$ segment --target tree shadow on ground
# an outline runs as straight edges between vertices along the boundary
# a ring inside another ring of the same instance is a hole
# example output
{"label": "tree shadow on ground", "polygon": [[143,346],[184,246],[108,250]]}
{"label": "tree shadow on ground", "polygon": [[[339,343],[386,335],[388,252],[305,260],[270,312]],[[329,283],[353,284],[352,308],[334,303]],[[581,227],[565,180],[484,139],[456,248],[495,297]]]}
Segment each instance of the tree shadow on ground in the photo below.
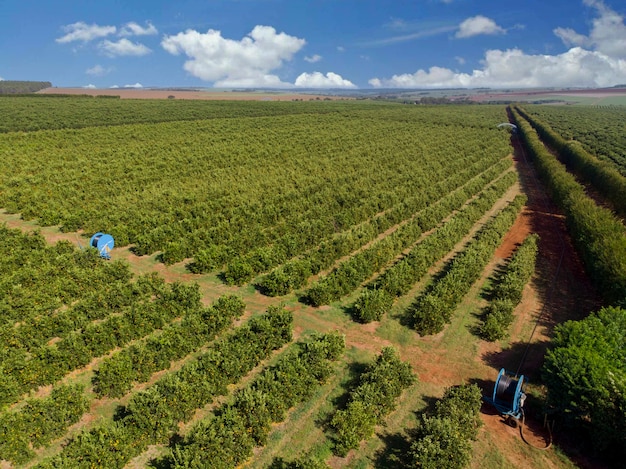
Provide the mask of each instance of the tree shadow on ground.
{"label": "tree shadow on ground", "polygon": [[[412,445],[416,438],[416,428],[408,428],[401,432],[393,433],[383,433],[378,435],[383,443],[384,447],[375,454],[374,467],[378,469],[407,469],[412,467],[412,461],[409,454]],[[415,412],[415,416],[419,419],[421,415],[430,415],[434,413],[435,405],[440,399],[433,396],[423,396],[423,400],[427,404],[423,410]]]}
{"label": "tree shadow on ground", "polygon": [[[361,375],[366,372],[369,365],[368,363],[360,362],[352,362],[348,364],[348,369],[346,373],[348,377],[347,380],[339,385],[343,390],[343,392],[331,400],[333,410],[334,409],[345,409],[348,403],[350,396],[350,392],[356,388],[359,384]],[[315,423],[318,427],[323,428],[331,434],[332,430],[330,423],[335,411],[325,414],[321,414],[316,418]]]}
{"label": "tree shadow on ground", "polygon": [[543,364],[543,358],[549,345],[549,341],[541,341],[539,342],[516,342],[506,349],[499,351],[488,352],[484,354],[482,358],[485,363],[497,370],[503,368],[516,374],[522,374],[534,382],[540,382],[541,367]]}

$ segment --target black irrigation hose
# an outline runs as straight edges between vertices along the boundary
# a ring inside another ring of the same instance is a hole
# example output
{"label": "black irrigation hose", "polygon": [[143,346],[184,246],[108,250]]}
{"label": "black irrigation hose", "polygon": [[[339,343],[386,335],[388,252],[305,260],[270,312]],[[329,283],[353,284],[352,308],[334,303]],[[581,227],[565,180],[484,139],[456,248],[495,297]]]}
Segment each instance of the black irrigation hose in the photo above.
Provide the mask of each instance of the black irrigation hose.
{"label": "black irrigation hose", "polygon": [[530,446],[536,449],[543,450],[547,450],[552,446],[553,440],[552,434],[552,430],[549,424],[544,420],[544,428],[547,428],[548,432],[548,441],[546,447],[539,447],[534,445],[527,440],[524,435],[523,430],[525,423],[525,414],[522,407],[522,418],[520,428],[520,434],[523,441]]}

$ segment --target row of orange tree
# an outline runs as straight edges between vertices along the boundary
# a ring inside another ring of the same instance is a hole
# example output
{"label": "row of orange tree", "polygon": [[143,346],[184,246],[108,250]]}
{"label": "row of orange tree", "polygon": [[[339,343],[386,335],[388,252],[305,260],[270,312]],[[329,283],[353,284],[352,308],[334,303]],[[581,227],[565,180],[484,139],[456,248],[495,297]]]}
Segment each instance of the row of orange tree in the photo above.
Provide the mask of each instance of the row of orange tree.
{"label": "row of orange tree", "polygon": [[[516,111],[524,117],[535,129],[544,143],[550,146],[559,156],[560,160],[575,172],[576,176],[585,183],[590,183],[610,204],[622,218],[626,216],[626,175],[620,173],[620,167],[616,168],[614,164],[598,158],[584,149],[580,142],[573,140],[567,140],[555,131],[545,122],[535,116],[528,113],[517,105]],[[626,146],[624,152],[626,162]],[[626,165],[622,171],[626,173]]]}
{"label": "row of orange tree", "polygon": [[376,425],[380,424],[383,418],[395,409],[396,401],[404,390],[416,381],[415,377],[409,364],[401,361],[396,350],[390,347],[385,347],[374,362],[360,375],[358,385],[350,391],[346,407],[335,412],[330,421],[330,425],[333,430],[334,450],[337,455],[346,456],[349,450],[358,448],[361,441],[372,436]]}
{"label": "row of orange tree", "polygon": [[[93,319],[87,315],[99,314],[99,308],[91,307],[83,308],[77,307],[76,311],[60,314],[60,309],[84,302],[96,302],[115,303],[115,296],[122,300],[126,295],[126,288],[131,275],[127,265],[118,262],[101,263],[95,250],[78,250],[70,242],[62,241],[50,247],[40,233],[25,234],[16,229],[11,229],[2,223],[0,227],[0,311],[0,336],[3,340],[0,347],[10,344],[20,348],[28,348],[38,345],[62,331],[73,330],[72,324]],[[12,330],[16,321],[22,325],[23,329]]]}
{"label": "row of orange tree", "polygon": [[596,204],[595,200],[588,196],[585,189],[545,147],[532,127],[516,110],[511,110],[519,127],[522,138],[527,147],[540,176],[544,181],[553,199],[565,213],[567,227],[589,273],[607,304],[615,304],[626,301],[626,229],[623,224],[612,211]]}
{"label": "row of orange tree", "polygon": [[139,298],[129,306],[121,309],[120,314],[110,314],[105,320],[92,322],[82,329],[71,332],[60,341],[44,345],[27,354],[20,350],[1,364],[2,374],[0,380],[0,403],[5,404],[16,401],[24,393],[40,386],[54,383],[70,372],[86,365],[92,360],[128,343],[161,328],[186,311],[200,306],[200,296],[197,285],[174,284],[166,287],[162,292],[153,292],[156,296],[153,302],[150,296]]}
{"label": "row of orange tree", "polygon": [[214,416],[195,425],[187,435],[172,446],[167,456],[157,461],[159,467],[179,468],[188,467],[200,467],[210,461],[212,467],[223,469],[238,467],[252,457],[254,447],[265,445],[273,424],[284,420],[289,409],[309,398],[316,389],[327,380],[334,370],[332,363],[340,358],[344,350],[344,337],[336,333],[317,334],[308,339],[295,344],[273,365],[263,370],[259,376],[249,385],[236,393],[232,401],[215,410]]}
{"label": "row of orange tree", "polygon": [[626,109],[622,106],[601,107],[597,106],[550,106],[524,105],[524,107],[533,117],[538,119],[550,127],[567,141],[578,141],[586,151],[609,163],[623,175],[626,176],[626,136],[623,130],[623,123],[626,118]]}
{"label": "row of orange tree", "polygon": [[232,326],[233,322],[243,314],[245,305],[239,297],[232,295],[226,295],[217,299],[210,308],[188,311],[180,322],[175,322],[137,342],[102,360],[95,371],[93,380],[94,390],[98,396],[121,397],[129,391],[135,383],[147,381],[154,372],[169,368],[173,360],[180,359],[201,347]]}
{"label": "row of orange tree", "polygon": [[484,312],[483,322],[480,328],[480,335],[487,340],[494,341],[508,336],[509,327],[513,321],[513,312],[515,308],[522,300],[522,292],[535,270],[535,266],[538,249],[537,243],[539,235],[533,234],[528,236],[518,248],[497,278],[495,284],[490,293],[489,303]]}
{"label": "row of orange tree", "polygon": [[180,370],[166,375],[147,389],[133,394],[126,405],[118,409],[116,419],[99,424],[89,430],[85,430],[70,440],[57,455],[45,460],[35,467],[43,468],[64,467],[72,468],[93,467],[122,468],[134,457],[141,453],[151,444],[164,443],[177,431],[178,423],[188,421],[196,410],[213,401],[216,397],[227,393],[227,386],[237,382],[275,350],[290,342],[293,316],[282,308],[269,308],[267,314],[254,317],[225,337],[213,344],[195,360],[186,363]]}
{"label": "row of orange tree", "polygon": [[[401,227],[408,224],[417,228],[413,228],[414,234],[416,229],[427,230],[470,197],[511,165],[511,160],[505,158],[472,178],[466,183],[435,200],[429,205],[412,206],[411,217],[402,209],[400,218],[395,210],[385,212],[366,223],[359,225],[354,229],[340,234],[298,257],[290,260],[259,279],[257,283],[262,293],[272,296],[284,295],[305,285],[309,276],[317,274],[322,270],[330,268],[339,259],[357,250],[374,239],[380,234],[401,221],[400,233],[393,236],[404,236],[404,244],[412,242],[410,233],[400,234],[410,230],[410,227]],[[462,177],[468,175],[461,170]]]}
{"label": "row of orange tree", "polygon": [[429,268],[453,248],[469,231],[478,220],[506,191],[517,179],[516,173],[509,172],[479,193],[477,197],[468,203],[450,217],[439,227],[415,245],[396,262],[369,283],[353,305],[353,312],[355,319],[361,322],[368,322],[380,320],[385,313],[390,309],[395,298],[405,295],[426,273]]}
{"label": "row of orange tree", "polygon": [[513,201],[487,222],[466,246],[463,251],[457,254],[441,275],[426,289],[408,309],[414,328],[422,335],[439,333],[450,320],[453,311],[472,286],[478,279],[508,230],[513,224],[526,200],[526,196],[518,195]]}
{"label": "row of orange tree", "polygon": [[51,95],[0,96],[0,113],[5,117],[0,124],[0,133],[11,132],[27,132],[58,129],[77,129],[90,127],[113,126],[141,123],[152,123],[176,121],[190,121],[219,118],[235,118],[306,113],[331,113],[341,110],[341,103],[313,103],[297,104],[281,102],[234,101],[170,100],[141,99],[123,100],[100,99],[87,96]]}
{"label": "row of orange tree", "polygon": [[11,133],[0,134],[4,170],[0,176],[0,206],[43,224],[59,224],[65,230],[105,231],[114,235],[117,245],[133,243],[137,254],[160,252],[168,262],[196,256],[206,268],[216,268],[235,257],[280,243],[287,252],[300,242],[301,233],[309,233],[311,246],[392,207],[456,173],[458,164],[470,166],[480,159],[495,161],[510,152],[506,137],[492,123],[503,118],[502,108],[484,106],[473,108],[468,122],[466,108],[427,108],[345,103],[333,105],[333,112],[301,112],[274,115],[269,107],[266,116],[238,117],[217,114],[209,119]]}
{"label": "row of orange tree", "polygon": [[28,398],[18,410],[8,410],[0,413],[0,430],[2,434],[0,441],[0,460],[6,460],[16,464],[24,464],[35,456],[34,449],[38,449],[47,445],[61,434],[66,431],[69,426],[77,422],[88,409],[90,400],[84,392],[83,386],[77,385],[55,387],[46,398]]}
{"label": "row of orange tree", "polygon": [[315,306],[326,304],[337,300],[355,289],[375,273],[388,265],[396,256],[416,242],[423,233],[433,228],[453,211],[462,207],[464,203],[482,189],[490,181],[479,178],[473,182],[478,184],[469,184],[458,191],[451,193],[444,197],[437,203],[420,212],[406,223],[400,226],[392,233],[366,247],[335,268],[327,275],[323,277],[307,289],[305,294],[309,302]]}
{"label": "row of orange tree", "polygon": [[[450,174],[435,182],[426,190],[420,191],[403,198],[392,207],[377,214],[354,227],[335,233],[337,226],[326,234],[332,238],[325,237],[322,243],[312,235],[311,230],[303,230],[299,235],[290,233],[270,246],[255,249],[243,255],[239,255],[227,263],[224,277],[228,283],[241,284],[246,283],[257,273],[264,272],[277,265],[284,264],[286,260],[304,252],[297,260],[301,262],[303,257],[312,257],[311,248],[318,253],[322,251],[321,244],[330,242],[336,243],[338,238],[347,238],[357,232],[358,236],[351,236],[355,243],[353,249],[360,247],[396,224],[406,221],[433,204],[441,204],[441,199],[447,198],[450,192],[467,191],[468,180],[475,184],[477,179],[486,180],[490,175],[497,174],[497,169],[511,162],[507,159],[498,162],[497,155],[493,158],[461,159],[449,163]],[[338,258],[325,257],[321,259],[310,259],[312,275],[316,269],[322,269]],[[270,283],[272,277],[268,276],[261,282],[261,290],[276,297],[276,287]],[[339,258],[349,252],[337,252]],[[351,243],[341,244],[347,248]],[[194,266],[199,262],[195,259]]]}

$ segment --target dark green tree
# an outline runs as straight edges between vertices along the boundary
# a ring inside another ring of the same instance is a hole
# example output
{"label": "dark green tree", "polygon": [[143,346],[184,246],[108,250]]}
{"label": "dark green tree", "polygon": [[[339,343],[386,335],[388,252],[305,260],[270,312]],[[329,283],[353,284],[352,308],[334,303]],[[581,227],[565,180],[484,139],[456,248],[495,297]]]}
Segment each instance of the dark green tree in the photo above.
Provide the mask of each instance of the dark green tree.
{"label": "dark green tree", "polygon": [[543,372],[543,378],[548,388],[548,406],[562,421],[568,427],[575,431],[582,438],[582,442],[591,442],[593,449],[610,457],[622,459],[626,454],[626,310],[615,307],[606,307],[580,321],[569,321],[556,328],[552,349],[547,352]]}

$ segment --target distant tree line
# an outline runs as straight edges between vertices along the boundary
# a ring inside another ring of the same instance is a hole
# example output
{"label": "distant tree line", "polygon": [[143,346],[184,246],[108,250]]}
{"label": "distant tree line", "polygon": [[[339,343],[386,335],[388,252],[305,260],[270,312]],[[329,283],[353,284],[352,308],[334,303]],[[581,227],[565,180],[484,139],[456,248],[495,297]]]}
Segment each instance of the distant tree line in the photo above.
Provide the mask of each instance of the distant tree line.
{"label": "distant tree line", "polygon": [[0,80],[0,94],[18,94],[33,93],[52,86],[51,82],[31,81],[18,81]]}

